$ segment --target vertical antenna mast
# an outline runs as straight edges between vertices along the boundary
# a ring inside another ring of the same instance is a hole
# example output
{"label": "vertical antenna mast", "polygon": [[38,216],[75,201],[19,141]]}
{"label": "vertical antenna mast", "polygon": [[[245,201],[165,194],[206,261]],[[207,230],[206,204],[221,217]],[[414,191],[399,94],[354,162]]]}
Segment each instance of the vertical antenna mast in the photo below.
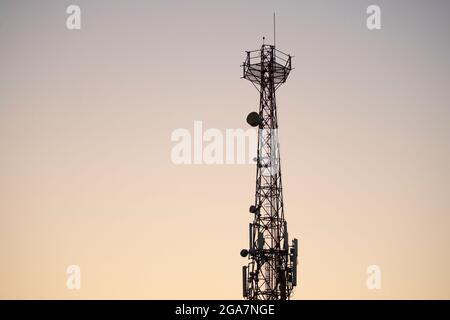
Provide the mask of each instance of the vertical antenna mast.
{"label": "vertical antenna mast", "polygon": [[275,15],[275,11],[273,14],[273,27],[274,43],[274,47],[276,47],[276,24]]}
{"label": "vertical antenna mast", "polygon": [[247,51],[246,59],[243,65],[243,78],[249,80],[258,89],[260,97],[259,112],[253,112],[248,115],[247,122],[254,127],[258,127],[258,146],[256,162],[256,182],[255,203],[248,209],[253,215],[253,220],[249,225],[249,248],[241,250],[241,256],[249,259],[248,265],[243,267],[242,271],[243,283],[243,296],[250,300],[284,300],[289,299],[294,288],[297,284],[297,260],[298,250],[297,239],[293,240],[291,246],[289,243],[287,225],[284,215],[283,190],[282,186],[278,134],[278,127],[275,91],[286,81],[291,69],[291,56],[275,49],[275,12],[274,15],[274,45],[263,44],[259,50]]}

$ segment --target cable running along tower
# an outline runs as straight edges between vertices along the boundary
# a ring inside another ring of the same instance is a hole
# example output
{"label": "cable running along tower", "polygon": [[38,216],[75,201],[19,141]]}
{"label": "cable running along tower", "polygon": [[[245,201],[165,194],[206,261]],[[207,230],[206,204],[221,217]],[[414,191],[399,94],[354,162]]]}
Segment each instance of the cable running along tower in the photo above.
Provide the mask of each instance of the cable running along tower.
{"label": "cable running along tower", "polygon": [[274,45],[263,44],[259,50],[247,51],[245,60],[243,64],[243,78],[249,80],[259,91],[260,97],[259,112],[251,112],[247,117],[248,124],[254,127],[258,127],[258,147],[256,161],[256,183],[255,204],[251,205],[249,210],[253,215],[253,220],[249,225],[249,248],[241,250],[241,256],[249,259],[248,265],[242,267],[243,285],[243,296],[250,300],[284,300],[289,299],[294,288],[297,284],[297,268],[298,242],[296,238],[289,244],[287,225],[284,215],[283,195],[278,134],[278,128],[275,92],[286,81],[291,69],[291,56],[276,49]]}

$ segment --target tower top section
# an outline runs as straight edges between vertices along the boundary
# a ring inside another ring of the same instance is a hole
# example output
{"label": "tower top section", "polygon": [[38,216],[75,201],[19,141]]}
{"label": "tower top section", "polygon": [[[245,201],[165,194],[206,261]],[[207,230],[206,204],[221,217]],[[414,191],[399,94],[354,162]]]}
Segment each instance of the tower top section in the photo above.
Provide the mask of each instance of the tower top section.
{"label": "tower top section", "polygon": [[261,86],[263,82],[272,81],[277,88],[286,81],[289,74],[292,68],[291,65],[291,56],[281,51],[276,49],[274,45],[269,45],[263,44],[260,50],[246,51],[247,54],[246,59],[243,64],[243,78],[244,78],[250,81],[255,85]]}

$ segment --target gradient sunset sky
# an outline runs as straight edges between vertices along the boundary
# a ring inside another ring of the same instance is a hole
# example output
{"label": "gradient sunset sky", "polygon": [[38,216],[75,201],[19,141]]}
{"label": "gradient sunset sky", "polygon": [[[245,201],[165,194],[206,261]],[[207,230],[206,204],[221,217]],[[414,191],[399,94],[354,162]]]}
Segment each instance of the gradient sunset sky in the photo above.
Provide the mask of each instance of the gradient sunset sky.
{"label": "gradient sunset sky", "polygon": [[[241,79],[245,50],[259,49],[264,35],[272,43],[272,12],[277,14],[277,48],[293,55],[293,70],[287,82],[277,92],[285,208],[290,236],[300,240],[299,283],[293,299],[431,299],[450,299],[450,10],[450,1],[375,1],[357,0],[335,1],[117,1],[26,1],[0,0],[0,298],[43,299],[241,299],[241,266],[248,262],[238,254],[247,244],[248,208],[255,200],[255,165],[175,165],[171,159],[171,132],[182,127],[192,131],[195,120],[202,121],[204,129],[246,129],[245,116],[258,108],[259,95],[249,82]],[[66,8],[73,3],[81,6],[81,30],[69,31],[66,27]],[[373,3],[381,6],[381,30],[369,31],[366,26],[366,8]],[[382,289],[368,291],[366,267],[375,264],[382,268]],[[66,289],[66,268],[70,265],[81,266],[81,290]]]}

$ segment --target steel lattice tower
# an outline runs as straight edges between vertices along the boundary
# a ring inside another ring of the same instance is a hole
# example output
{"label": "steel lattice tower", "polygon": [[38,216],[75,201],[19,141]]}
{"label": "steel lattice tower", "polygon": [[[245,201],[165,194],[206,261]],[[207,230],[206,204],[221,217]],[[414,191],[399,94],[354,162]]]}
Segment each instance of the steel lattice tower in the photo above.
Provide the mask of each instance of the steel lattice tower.
{"label": "steel lattice tower", "polygon": [[293,288],[297,283],[297,265],[298,243],[296,238],[289,244],[287,225],[284,215],[283,194],[278,135],[278,125],[275,92],[286,80],[291,70],[291,56],[276,49],[274,45],[267,45],[263,44],[260,50],[248,51],[243,67],[243,77],[251,82],[258,90],[260,94],[259,112],[253,112],[248,115],[247,121],[251,126],[258,127],[258,147],[256,161],[256,185],[255,204],[251,206],[249,210],[254,215],[253,222],[249,224],[249,248],[241,250],[241,256],[248,257],[249,261],[248,265],[243,267],[243,296],[250,300],[285,300],[290,298]]}

